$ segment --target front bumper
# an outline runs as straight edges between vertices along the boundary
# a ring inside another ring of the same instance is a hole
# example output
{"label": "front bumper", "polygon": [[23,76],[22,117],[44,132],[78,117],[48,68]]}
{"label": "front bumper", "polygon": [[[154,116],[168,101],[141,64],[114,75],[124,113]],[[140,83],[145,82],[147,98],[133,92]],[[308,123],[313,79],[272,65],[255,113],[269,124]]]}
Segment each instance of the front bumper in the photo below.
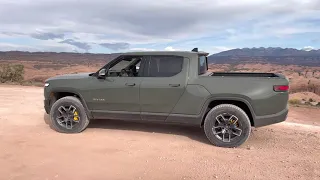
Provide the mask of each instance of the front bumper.
{"label": "front bumper", "polygon": [[257,116],[254,121],[254,127],[260,127],[265,126],[282,122],[286,120],[289,112],[288,107],[280,112],[275,114],[263,116]]}

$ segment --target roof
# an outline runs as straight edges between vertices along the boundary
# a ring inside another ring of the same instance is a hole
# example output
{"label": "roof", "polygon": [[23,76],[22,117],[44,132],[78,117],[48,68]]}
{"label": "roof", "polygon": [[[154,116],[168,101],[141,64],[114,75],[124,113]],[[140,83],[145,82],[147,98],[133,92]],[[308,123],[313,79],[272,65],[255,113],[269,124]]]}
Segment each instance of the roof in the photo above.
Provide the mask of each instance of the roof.
{"label": "roof", "polygon": [[208,56],[206,55],[210,54],[202,51],[197,52],[191,51],[136,51],[134,52],[129,52],[123,53],[121,54],[130,55],[146,55],[144,54],[153,55],[175,55],[184,56],[188,54],[199,54]]}

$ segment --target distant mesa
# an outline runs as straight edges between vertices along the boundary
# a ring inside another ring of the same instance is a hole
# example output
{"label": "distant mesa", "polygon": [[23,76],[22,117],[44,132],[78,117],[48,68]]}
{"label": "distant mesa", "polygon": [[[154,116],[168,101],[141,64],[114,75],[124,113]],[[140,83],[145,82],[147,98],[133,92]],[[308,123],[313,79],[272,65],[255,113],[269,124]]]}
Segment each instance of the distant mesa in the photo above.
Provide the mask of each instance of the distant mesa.
{"label": "distant mesa", "polygon": [[227,64],[250,63],[268,63],[284,65],[289,65],[315,66],[320,66],[320,50],[310,49],[311,48],[299,50],[292,48],[269,47],[267,48],[259,47],[261,48],[250,48],[234,49],[214,54],[209,56],[208,59],[209,63],[222,64]]}
{"label": "distant mesa", "polygon": [[[262,47],[250,48],[241,48],[229,50],[214,54],[210,55],[208,58],[209,63],[220,64],[229,64],[252,63],[267,63],[283,65],[320,66],[320,51],[308,46],[300,50],[292,48],[269,47],[267,48]],[[103,62],[107,62],[111,60],[120,55],[116,53],[112,54],[100,54],[86,53],[64,52],[60,53],[50,52],[33,52],[13,51],[1,52],[0,50],[0,60],[40,61],[47,61],[59,63],[74,63]]]}

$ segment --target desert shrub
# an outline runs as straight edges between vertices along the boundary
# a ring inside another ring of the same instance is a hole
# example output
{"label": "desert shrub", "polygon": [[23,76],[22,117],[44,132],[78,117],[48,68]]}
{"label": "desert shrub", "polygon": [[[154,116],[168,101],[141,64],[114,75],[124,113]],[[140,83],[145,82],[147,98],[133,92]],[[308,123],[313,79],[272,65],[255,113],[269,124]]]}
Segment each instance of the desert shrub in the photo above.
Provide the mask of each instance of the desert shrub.
{"label": "desert shrub", "polygon": [[320,103],[319,101],[316,105],[316,106],[320,107]]}
{"label": "desert shrub", "polygon": [[26,86],[34,86],[43,87],[43,83],[39,82],[31,81],[24,81],[20,83],[21,85]]}
{"label": "desert shrub", "polygon": [[1,83],[10,82],[21,82],[23,80],[24,76],[24,66],[20,64],[1,64],[0,67],[0,79]]}
{"label": "desert shrub", "polygon": [[313,102],[315,101],[311,98],[309,98],[309,102]]}
{"label": "desert shrub", "polygon": [[312,92],[316,94],[320,95],[320,87],[318,82],[318,84],[314,82],[309,82],[309,84],[306,84],[292,85],[290,89],[290,93],[303,92]]}
{"label": "desert shrub", "polygon": [[302,76],[302,72],[300,71],[297,72],[299,76]]}
{"label": "desert shrub", "polygon": [[301,101],[298,99],[290,99],[289,102],[289,104],[296,105],[301,104]]}
{"label": "desert shrub", "polygon": [[44,83],[47,78],[48,80],[49,76],[39,76],[29,79],[29,81],[36,82]]}
{"label": "desert shrub", "polygon": [[58,70],[62,69],[62,68],[66,67],[66,65],[58,64],[36,64],[38,65],[34,65],[33,67],[38,70],[45,68],[49,69]]}
{"label": "desert shrub", "polygon": [[306,103],[305,101],[305,105],[307,105],[312,106],[311,102],[307,101]]}

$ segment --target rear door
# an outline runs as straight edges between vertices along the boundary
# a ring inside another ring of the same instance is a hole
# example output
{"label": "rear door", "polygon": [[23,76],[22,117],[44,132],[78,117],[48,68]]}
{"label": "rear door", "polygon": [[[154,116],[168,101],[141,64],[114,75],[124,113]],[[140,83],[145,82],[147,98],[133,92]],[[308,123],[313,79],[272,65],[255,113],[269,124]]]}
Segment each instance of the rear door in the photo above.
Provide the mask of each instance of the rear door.
{"label": "rear door", "polygon": [[186,86],[187,68],[187,63],[188,59],[181,56],[163,55],[156,55],[152,56],[148,56],[146,60],[143,77],[140,86],[140,98],[141,116],[142,120],[153,121],[165,121],[168,116],[179,100],[182,95],[184,91]]}

